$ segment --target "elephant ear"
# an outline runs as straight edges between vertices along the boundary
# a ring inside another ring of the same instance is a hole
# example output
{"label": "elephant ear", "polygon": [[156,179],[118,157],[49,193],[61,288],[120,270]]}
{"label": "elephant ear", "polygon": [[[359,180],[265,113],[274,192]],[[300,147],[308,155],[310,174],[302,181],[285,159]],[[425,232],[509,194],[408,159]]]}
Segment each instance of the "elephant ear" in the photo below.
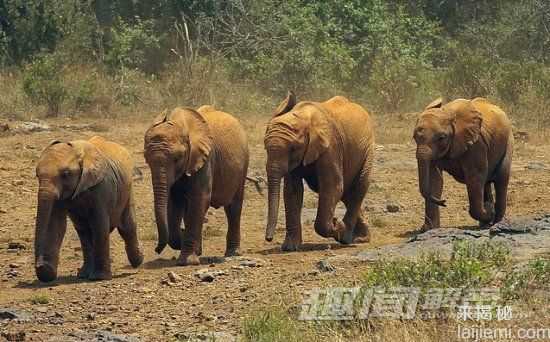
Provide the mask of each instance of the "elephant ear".
{"label": "elephant ear", "polygon": [[428,110],[434,108],[441,108],[443,103],[443,98],[441,97],[439,97],[426,106],[424,110]]}
{"label": "elephant ear", "polygon": [[186,121],[187,131],[189,139],[189,158],[185,172],[188,177],[202,168],[208,159],[212,149],[212,139],[208,125],[208,124],[202,115],[196,111],[188,108],[188,113]]}
{"label": "elephant ear", "polygon": [[108,167],[108,163],[107,159],[101,151],[94,145],[87,141],[77,140],[70,143],[76,151],[81,167],[81,176],[73,195],[72,198],[76,197],[83,192],[96,185],[101,182],[107,173]]}
{"label": "elephant ear", "polygon": [[322,111],[314,111],[310,116],[309,131],[308,129],[309,141],[305,153],[303,163],[305,166],[317,160],[320,155],[327,150],[330,144],[329,139],[329,129],[330,129],[328,121],[325,115]]}
{"label": "elephant ear", "polygon": [[293,109],[297,102],[296,97],[296,96],[293,91],[288,91],[287,97],[279,105],[275,111],[272,117],[276,117],[284,114],[287,113]]}
{"label": "elephant ear", "polygon": [[155,126],[166,121],[167,121],[168,115],[168,110],[166,109],[157,115],[153,121],[152,127],[153,126]]}
{"label": "elephant ear", "polygon": [[454,112],[454,119],[451,121],[454,129],[454,135],[450,152],[451,158],[455,158],[466,152],[468,148],[477,142],[481,136],[482,116],[480,112],[476,110],[473,105],[470,104]]}

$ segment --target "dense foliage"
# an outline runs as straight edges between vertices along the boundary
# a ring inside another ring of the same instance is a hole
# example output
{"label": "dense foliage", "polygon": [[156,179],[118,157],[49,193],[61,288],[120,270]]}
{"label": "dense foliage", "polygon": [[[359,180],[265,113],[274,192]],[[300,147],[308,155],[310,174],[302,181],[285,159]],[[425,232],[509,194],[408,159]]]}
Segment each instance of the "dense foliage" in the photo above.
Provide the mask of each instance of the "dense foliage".
{"label": "dense foliage", "polygon": [[[313,1],[299,0],[164,0],[156,1],[134,0],[5,0],[0,3],[0,64],[6,67],[32,64],[30,78],[46,55],[51,54],[64,65],[89,64],[117,80],[124,74],[138,72],[148,77],[162,77],[174,70],[190,80],[209,80],[217,73],[223,73],[231,83],[253,84],[268,96],[280,96],[290,88],[305,96],[321,98],[333,93],[345,93],[385,112],[416,110],[435,96],[462,97],[487,96],[495,98],[515,109],[527,104],[544,109],[549,102],[546,98],[550,88],[550,2],[543,0],[317,0]],[[196,86],[202,89],[188,99],[198,101],[207,93],[205,85]],[[39,88],[40,79],[27,81]],[[27,86],[30,95],[38,93]]]}

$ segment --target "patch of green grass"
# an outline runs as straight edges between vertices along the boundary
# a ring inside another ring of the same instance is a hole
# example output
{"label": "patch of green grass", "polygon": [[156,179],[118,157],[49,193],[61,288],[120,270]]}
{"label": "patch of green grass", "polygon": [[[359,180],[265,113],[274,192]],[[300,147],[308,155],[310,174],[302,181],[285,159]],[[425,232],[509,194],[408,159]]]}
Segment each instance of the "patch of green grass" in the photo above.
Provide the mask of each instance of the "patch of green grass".
{"label": "patch of green grass", "polygon": [[365,286],[369,287],[376,286],[412,286],[421,288],[478,286],[488,284],[493,278],[498,268],[507,264],[509,259],[509,251],[503,244],[487,243],[478,243],[466,241],[460,241],[454,244],[452,254],[449,261],[444,260],[437,254],[432,253],[423,255],[417,260],[408,260],[404,259],[387,261],[380,261],[374,264],[365,277]]}
{"label": "patch of green grass", "polygon": [[280,341],[289,342],[296,341],[296,342],[309,340],[306,335],[306,332],[300,329],[299,324],[296,320],[292,319],[289,314],[275,308],[268,310],[263,310],[258,312],[254,312],[245,319],[242,324],[242,329],[244,341],[259,342],[273,342]]}
{"label": "patch of green grass", "polygon": [[30,298],[31,303],[35,305],[44,305],[49,303],[50,302],[50,298],[47,295],[43,294],[36,294]]}
{"label": "patch of green grass", "polygon": [[389,224],[383,218],[379,217],[374,217],[373,219],[372,217],[371,223],[374,227],[381,228],[385,227]]}
{"label": "patch of green grass", "polygon": [[522,269],[510,272],[508,272],[503,282],[503,285],[501,291],[505,299],[527,299],[532,296],[535,291],[540,290],[550,291],[550,259],[537,259],[532,261],[531,261]]}

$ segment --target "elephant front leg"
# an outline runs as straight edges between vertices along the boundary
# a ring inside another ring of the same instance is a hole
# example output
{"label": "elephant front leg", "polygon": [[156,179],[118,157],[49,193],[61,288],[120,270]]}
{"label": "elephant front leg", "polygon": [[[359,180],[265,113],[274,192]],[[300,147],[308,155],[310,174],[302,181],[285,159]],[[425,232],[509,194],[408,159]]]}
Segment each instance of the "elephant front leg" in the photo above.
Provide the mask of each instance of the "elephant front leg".
{"label": "elephant front leg", "polygon": [[345,240],[346,230],[344,225],[333,217],[337,202],[338,202],[342,196],[343,190],[343,182],[341,177],[323,177],[324,179],[319,180],[320,187],[319,192],[319,201],[316,219],[314,226],[316,232],[321,236],[327,238],[331,237],[342,243],[347,243],[348,240]]}
{"label": "elephant front leg", "polygon": [[101,209],[96,212],[94,216],[90,218],[90,225],[93,244],[93,270],[88,278],[91,280],[108,280],[112,279],[110,255],[110,243],[109,239],[110,229],[110,220],[107,212],[105,209]]}
{"label": "elephant front leg", "polygon": [[487,211],[485,207],[484,195],[485,189],[485,177],[476,176],[472,176],[467,178],[467,187],[469,202],[469,212],[472,218],[479,221],[481,227],[486,226],[492,222],[494,218],[494,212]]}
{"label": "elephant front leg", "polygon": [[202,229],[206,213],[209,206],[210,200],[209,194],[203,193],[195,196],[190,195],[189,198],[184,216],[184,220],[185,228],[183,234],[183,238],[180,255],[178,259],[177,264],[181,266],[194,265],[199,265],[200,263],[198,255],[202,254]]}
{"label": "elephant front leg", "polygon": [[301,211],[303,206],[303,199],[304,187],[302,178],[290,175],[287,175],[284,179],[284,199],[286,223],[286,234],[285,239],[281,247],[282,251],[297,251],[300,247],[302,243]]}
{"label": "elephant front leg", "polygon": [[[426,199],[425,202],[425,214],[424,223],[422,227],[421,226],[421,231],[426,231],[431,229],[435,229],[440,227],[440,211],[439,206],[431,201]],[[442,173],[440,169],[432,165],[430,169],[430,184],[431,194],[440,199],[442,194],[443,188],[443,178]]]}
{"label": "elephant front leg", "polygon": [[139,266],[143,261],[143,254],[140,249],[138,240],[137,235],[137,227],[134,218],[135,217],[133,208],[131,204],[128,204],[127,208],[124,210],[121,225],[118,230],[125,243],[125,248],[128,259],[131,265],[135,268]]}
{"label": "elephant front leg", "polygon": [[93,239],[90,228],[86,221],[78,218],[78,217],[69,213],[69,216],[76,230],[80,240],[83,257],[83,262],[82,266],[78,269],[77,276],[82,279],[88,279],[92,273],[94,268]]}

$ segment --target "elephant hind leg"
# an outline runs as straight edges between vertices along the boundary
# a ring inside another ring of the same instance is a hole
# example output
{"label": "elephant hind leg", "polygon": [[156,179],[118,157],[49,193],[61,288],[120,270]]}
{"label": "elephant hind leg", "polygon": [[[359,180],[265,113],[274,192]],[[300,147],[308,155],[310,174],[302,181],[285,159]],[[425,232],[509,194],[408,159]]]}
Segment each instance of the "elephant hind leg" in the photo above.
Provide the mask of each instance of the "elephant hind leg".
{"label": "elephant hind leg", "polygon": [[140,249],[138,240],[137,235],[137,226],[135,222],[134,215],[133,207],[129,204],[124,211],[120,226],[118,229],[118,231],[125,243],[125,248],[128,259],[131,265],[135,268],[141,265],[143,261],[143,254]]}
{"label": "elephant hind leg", "polygon": [[501,168],[498,173],[495,182],[495,192],[496,196],[495,207],[495,212],[494,223],[500,222],[504,217],[506,212],[507,204],[507,193],[510,175],[510,168]]}
{"label": "elephant hind leg", "polygon": [[343,219],[346,228],[346,232],[351,232],[351,242],[367,242],[370,240],[370,236],[367,224],[361,212],[361,207],[368,190],[369,184],[370,165],[367,160],[362,170],[350,187],[349,191],[343,196],[343,201],[346,207],[346,213]]}
{"label": "elephant hind leg", "polygon": [[224,207],[224,209],[228,223],[228,229],[226,239],[226,247],[225,256],[235,256],[240,255],[240,224],[243,200],[244,200],[244,182],[240,187],[233,200],[230,204]]}

